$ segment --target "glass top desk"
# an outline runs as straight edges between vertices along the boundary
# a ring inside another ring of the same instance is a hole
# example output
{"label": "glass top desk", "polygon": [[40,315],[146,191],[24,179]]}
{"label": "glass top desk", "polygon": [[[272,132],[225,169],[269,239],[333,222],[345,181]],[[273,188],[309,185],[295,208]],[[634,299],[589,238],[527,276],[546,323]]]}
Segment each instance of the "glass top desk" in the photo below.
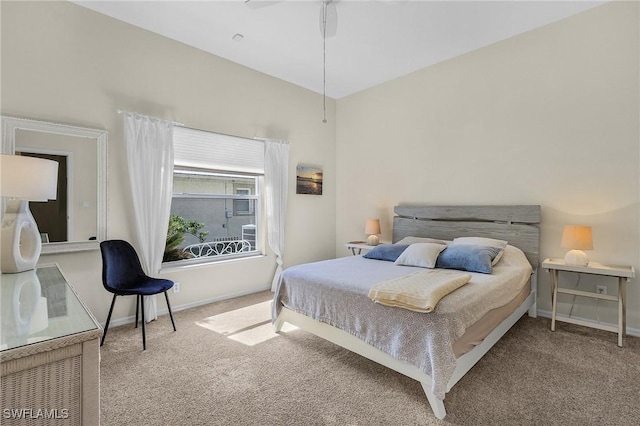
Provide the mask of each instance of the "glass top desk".
{"label": "glass top desk", "polygon": [[62,274],[56,264],[21,273],[0,275],[0,346],[1,384],[0,404],[3,408],[2,425],[24,424],[42,419],[53,419],[61,425],[99,424],[99,340],[102,334],[102,329]]}

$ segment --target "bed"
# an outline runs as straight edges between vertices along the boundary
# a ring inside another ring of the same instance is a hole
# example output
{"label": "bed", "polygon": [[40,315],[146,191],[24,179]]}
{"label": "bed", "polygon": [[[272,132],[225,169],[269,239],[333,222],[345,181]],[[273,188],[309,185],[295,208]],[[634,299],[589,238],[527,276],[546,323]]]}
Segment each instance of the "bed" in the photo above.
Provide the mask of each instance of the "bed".
{"label": "bed", "polygon": [[274,294],[272,309],[275,331],[279,332],[285,323],[289,323],[390,368],[420,382],[436,417],[442,419],[446,415],[444,396],[509,329],[523,314],[536,315],[536,282],[539,259],[540,205],[498,206],[402,206],[394,207],[393,242],[408,242],[407,237],[450,241],[460,237],[490,238],[509,242],[490,273],[469,272],[468,282],[440,299],[432,313],[423,313],[373,302],[369,295],[375,286],[419,275],[436,274],[446,270],[401,266],[389,261],[369,259],[363,256],[351,256],[291,267],[284,271]]}

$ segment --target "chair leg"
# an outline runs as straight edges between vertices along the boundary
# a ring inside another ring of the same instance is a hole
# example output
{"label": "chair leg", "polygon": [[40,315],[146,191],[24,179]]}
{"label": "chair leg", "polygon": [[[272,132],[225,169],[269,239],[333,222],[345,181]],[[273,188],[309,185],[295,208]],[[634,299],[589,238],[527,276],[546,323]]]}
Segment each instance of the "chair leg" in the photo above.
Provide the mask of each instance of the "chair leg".
{"label": "chair leg", "polygon": [[108,329],[110,321],[110,320],[114,306],[117,295],[115,294],[114,294],[110,308],[103,333],[100,346],[102,346],[104,342]]}
{"label": "chair leg", "polygon": [[144,296],[139,296],[141,300],[141,311],[142,315],[141,318],[142,330],[143,346],[143,350],[146,350],[146,344],[145,325],[144,302],[143,297]]}
{"label": "chair leg", "polygon": [[174,331],[177,331],[172,313],[171,307],[170,305],[168,295],[166,290],[164,293],[166,300],[167,305],[169,313],[173,327]]}
{"label": "chair leg", "polygon": [[135,328],[139,327],[138,326],[138,321],[139,307],[141,295],[136,295],[136,307],[135,324]]}

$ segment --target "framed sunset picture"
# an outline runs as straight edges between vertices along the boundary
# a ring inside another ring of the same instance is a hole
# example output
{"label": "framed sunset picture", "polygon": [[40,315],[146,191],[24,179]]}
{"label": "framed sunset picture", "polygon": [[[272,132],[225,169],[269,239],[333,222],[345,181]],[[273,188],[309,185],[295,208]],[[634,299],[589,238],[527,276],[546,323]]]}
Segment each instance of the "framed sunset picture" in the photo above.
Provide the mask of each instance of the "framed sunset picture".
{"label": "framed sunset picture", "polygon": [[296,172],[296,194],[322,195],[323,173],[322,168],[306,165],[298,164]]}

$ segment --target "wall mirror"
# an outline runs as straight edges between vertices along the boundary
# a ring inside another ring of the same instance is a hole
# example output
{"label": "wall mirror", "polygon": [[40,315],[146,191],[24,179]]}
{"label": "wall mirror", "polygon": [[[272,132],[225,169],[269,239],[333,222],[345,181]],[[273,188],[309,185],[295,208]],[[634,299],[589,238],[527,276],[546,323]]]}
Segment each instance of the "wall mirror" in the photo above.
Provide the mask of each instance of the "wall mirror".
{"label": "wall mirror", "polygon": [[27,119],[2,116],[2,153],[25,155],[56,160],[59,164],[57,199],[46,202],[30,202],[29,206],[41,233],[43,242],[42,254],[58,253],[99,249],[99,242],[106,238],[106,191],[107,131]]}

